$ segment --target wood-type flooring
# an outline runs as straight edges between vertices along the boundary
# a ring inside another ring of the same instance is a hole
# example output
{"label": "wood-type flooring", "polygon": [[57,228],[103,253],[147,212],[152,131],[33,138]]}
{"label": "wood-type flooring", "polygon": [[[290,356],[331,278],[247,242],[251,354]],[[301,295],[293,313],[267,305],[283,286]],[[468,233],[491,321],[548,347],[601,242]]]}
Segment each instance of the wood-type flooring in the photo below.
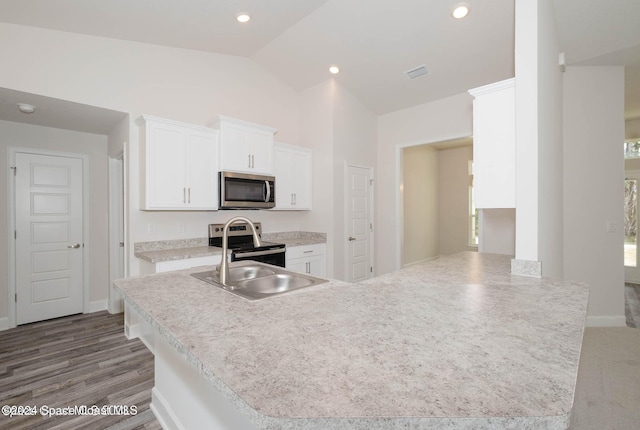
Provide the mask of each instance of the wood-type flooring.
{"label": "wood-type flooring", "polygon": [[[123,327],[123,314],[112,315],[105,311],[96,313],[77,315],[23,325],[0,333],[0,429],[14,430],[23,429],[86,429],[153,430],[161,428],[149,407],[154,379],[153,356],[140,340],[126,340]],[[85,407],[96,416],[79,414]],[[52,410],[55,416],[42,415]],[[23,416],[8,416],[13,412]],[[75,414],[63,415],[71,411]]]}

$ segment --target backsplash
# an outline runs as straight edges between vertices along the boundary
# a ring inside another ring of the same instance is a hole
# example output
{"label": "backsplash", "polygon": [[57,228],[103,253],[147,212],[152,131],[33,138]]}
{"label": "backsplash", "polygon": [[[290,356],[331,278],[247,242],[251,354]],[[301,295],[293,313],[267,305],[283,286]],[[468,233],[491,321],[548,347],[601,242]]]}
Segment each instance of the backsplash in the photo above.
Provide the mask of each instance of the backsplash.
{"label": "backsplash", "polygon": [[293,239],[311,239],[319,241],[326,242],[326,233],[311,232],[301,231],[294,231],[290,232],[285,232],[265,233],[261,234],[263,239],[269,241],[273,241]]}
{"label": "backsplash", "polygon": [[[209,242],[207,237],[203,238],[184,239],[141,242],[134,243],[134,256],[142,252],[189,248],[195,247],[208,246]],[[288,232],[263,233],[262,238],[267,241],[303,240],[311,240],[317,242],[326,242],[326,233],[298,231]]]}
{"label": "backsplash", "polygon": [[208,238],[195,238],[191,239],[167,240],[162,241],[144,242],[140,242],[134,243],[134,254],[150,251],[156,251],[172,249],[178,249],[204,246],[208,246]]}

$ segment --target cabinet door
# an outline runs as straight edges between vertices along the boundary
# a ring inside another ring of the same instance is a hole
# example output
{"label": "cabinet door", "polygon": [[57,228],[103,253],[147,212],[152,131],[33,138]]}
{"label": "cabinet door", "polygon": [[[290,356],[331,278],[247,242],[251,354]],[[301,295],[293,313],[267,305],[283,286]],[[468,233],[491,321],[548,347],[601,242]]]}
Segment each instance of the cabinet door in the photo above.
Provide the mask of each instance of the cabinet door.
{"label": "cabinet door", "polygon": [[307,260],[305,259],[294,259],[287,262],[286,269],[294,272],[301,273],[307,273]]}
{"label": "cabinet door", "polygon": [[302,258],[292,259],[288,261],[286,267],[288,270],[313,276],[324,277],[326,272],[325,265],[325,255],[317,255],[317,256]]}
{"label": "cabinet door", "polygon": [[309,258],[308,262],[307,262],[309,270],[309,274],[313,276],[322,277],[326,276],[325,260],[327,260],[323,254],[322,256],[317,256]]}
{"label": "cabinet door", "polygon": [[220,130],[220,169],[226,170],[258,174],[273,174],[273,163],[274,135],[277,130],[266,126],[228,117],[219,116],[210,123],[212,127]]}
{"label": "cabinet door", "polygon": [[185,130],[172,124],[164,124],[160,122],[150,121],[147,130],[146,155],[146,168],[147,172],[145,196],[145,209],[164,208],[181,208],[185,206],[186,196],[185,169],[185,147],[186,143]]}
{"label": "cabinet door", "polygon": [[307,210],[311,209],[311,153],[306,151],[299,151],[297,150],[292,153],[291,161],[292,175],[292,186],[294,209],[303,210]]}
{"label": "cabinet door", "polygon": [[516,155],[515,146],[515,91],[513,79],[510,79],[469,91],[474,96],[473,107],[473,162],[474,204],[476,208],[515,208],[515,192],[516,172],[515,159]]}
{"label": "cabinet door", "polygon": [[251,166],[250,170],[255,173],[266,174],[273,174],[274,165],[273,160],[273,152],[274,148],[273,141],[273,134],[259,130],[247,130],[246,139],[248,153],[251,158]]}
{"label": "cabinet door", "polygon": [[287,148],[276,144],[274,151],[274,175],[276,179],[276,207],[273,209],[289,209],[293,207],[292,174],[292,152]]}
{"label": "cabinet door", "polygon": [[211,132],[195,130],[189,130],[187,143],[186,158],[187,192],[187,207],[194,210],[199,209],[210,210],[218,208],[218,171],[217,154],[218,150],[217,141],[217,131],[213,130]]}
{"label": "cabinet door", "polygon": [[224,170],[243,171],[250,171],[251,163],[250,155],[247,146],[247,133],[244,127],[232,123],[221,126],[220,134],[221,148],[221,165]]}
{"label": "cabinet door", "polygon": [[277,189],[275,210],[307,210],[311,209],[311,183],[312,153],[309,149],[279,143],[274,145],[274,168]]}

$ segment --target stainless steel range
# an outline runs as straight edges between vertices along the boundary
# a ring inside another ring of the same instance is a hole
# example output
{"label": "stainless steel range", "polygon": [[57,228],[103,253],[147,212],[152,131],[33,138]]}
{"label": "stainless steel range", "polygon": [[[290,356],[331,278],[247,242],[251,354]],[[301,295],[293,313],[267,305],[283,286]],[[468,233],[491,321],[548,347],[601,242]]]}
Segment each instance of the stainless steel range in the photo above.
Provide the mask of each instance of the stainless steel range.
{"label": "stainless steel range", "polygon": [[[262,246],[254,248],[252,232],[248,224],[244,223],[239,223],[229,226],[228,233],[228,247],[231,251],[231,261],[253,260],[278,266],[285,267],[285,255],[286,249],[285,244],[262,241]],[[209,224],[209,246],[213,246],[222,247],[222,241],[224,224]],[[257,232],[261,237],[261,222],[254,223]]]}

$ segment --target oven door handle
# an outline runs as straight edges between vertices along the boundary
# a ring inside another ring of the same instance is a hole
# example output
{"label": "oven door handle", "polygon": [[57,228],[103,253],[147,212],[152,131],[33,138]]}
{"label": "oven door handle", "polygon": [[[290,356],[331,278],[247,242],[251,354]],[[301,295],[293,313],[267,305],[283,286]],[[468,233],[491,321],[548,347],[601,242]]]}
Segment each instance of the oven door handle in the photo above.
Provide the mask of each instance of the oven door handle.
{"label": "oven door handle", "polygon": [[276,248],[278,249],[266,250],[259,251],[239,252],[234,252],[234,256],[237,257],[241,258],[248,257],[260,256],[276,254],[285,252],[285,248]]}
{"label": "oven door handle", "polygon": [[269,181],[265,181],[266,197],[264,201],[267,202],[271,201],[270,200],[271,194],[271,187]]}

